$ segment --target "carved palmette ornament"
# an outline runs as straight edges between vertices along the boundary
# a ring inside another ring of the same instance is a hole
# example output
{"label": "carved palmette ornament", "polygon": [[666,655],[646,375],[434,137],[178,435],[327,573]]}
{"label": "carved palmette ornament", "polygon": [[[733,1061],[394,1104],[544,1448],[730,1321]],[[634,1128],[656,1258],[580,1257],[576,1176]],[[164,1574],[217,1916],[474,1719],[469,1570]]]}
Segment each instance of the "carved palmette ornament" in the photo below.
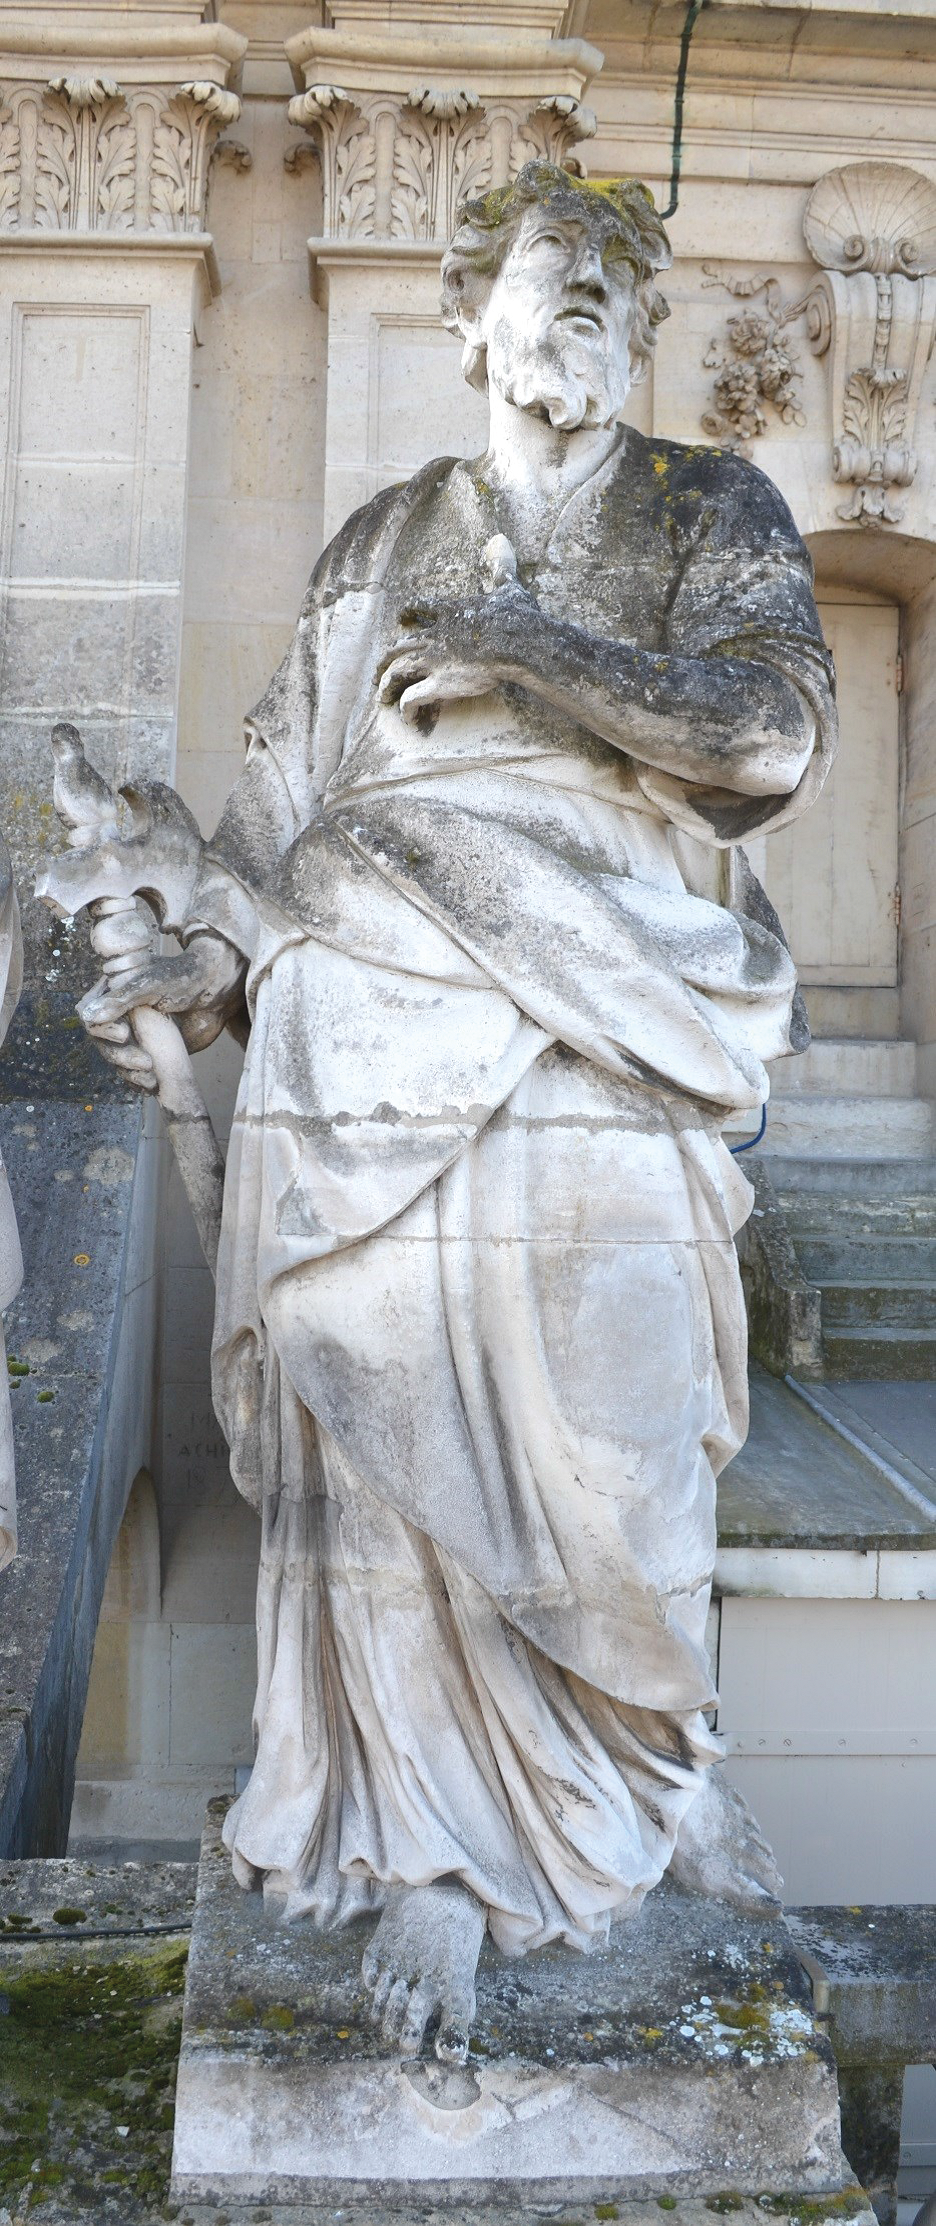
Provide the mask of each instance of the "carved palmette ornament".
{"label": "carved palmette ornament", "polygon": [[332,84],[314,84],[291,100],[287,115],[310,136],[287,152],[287,167],[301,171],[313,145],[322,164],[323,236],[338,241],[385,239],[444,242],[451,234],[460,200],[506,183],[529,159],[547,159],[583,174],[581,159],[571,150],[597,130],[594,113],[568,94],[552,95],[532,103],[529,98],[487,100],[468,86],[435,85],[415,85],[405,94],[358,95]]}
{"label": "carved palmette ornament", "polygon": [[455,208],[464,194],[482,194],[491,182],[491,146],[479,97],[471,90],[414,88],[399,120],[395,137],[390,231],[393,238],[433,240],[445,236],[451,228]]}
{"label": "carved palmette ornament", "polygon": [[0,230],[102,232],[203,231],[211,154],[221,131],[239,116],[241,104],[235,95],[207,79],[173,87],[137,87],[127,90],[105,75],[59,76],[44,85],[21,84],[0,94]]}
{"label": "carved palmette ornament", "polygon": [[913,484],[918,462],[914,439],[922,384],[936,329],[936,186],[916,172],[894,163],[872,162],[831,171],[812,191],[803,224],[807,246],[822,270],[807,304],[807,333],[814,353],[829,360],[834,435],[831,465],[835,481],[853,490],[837,512],[843,520],[899,523],[905,506],[898,493]]}

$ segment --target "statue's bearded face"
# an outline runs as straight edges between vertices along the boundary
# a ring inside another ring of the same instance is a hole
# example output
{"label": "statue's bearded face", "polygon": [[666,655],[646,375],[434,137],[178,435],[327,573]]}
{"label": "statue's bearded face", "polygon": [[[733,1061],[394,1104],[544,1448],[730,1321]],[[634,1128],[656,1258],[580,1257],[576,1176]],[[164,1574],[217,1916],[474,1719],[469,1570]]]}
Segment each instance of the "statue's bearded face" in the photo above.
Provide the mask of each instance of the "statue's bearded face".
{"label": "statue's bearded face", "polygon": [[553,426],[567,430],[608,425],[624,404],[631,382],[629,341],[635,314],[634,273],[616,250],[616,235],[610,228],[572,216],[551,216],[548,207],[528,208],[480,313],[478,336],[487,350],[487,379],[513,404],[547,417]]}

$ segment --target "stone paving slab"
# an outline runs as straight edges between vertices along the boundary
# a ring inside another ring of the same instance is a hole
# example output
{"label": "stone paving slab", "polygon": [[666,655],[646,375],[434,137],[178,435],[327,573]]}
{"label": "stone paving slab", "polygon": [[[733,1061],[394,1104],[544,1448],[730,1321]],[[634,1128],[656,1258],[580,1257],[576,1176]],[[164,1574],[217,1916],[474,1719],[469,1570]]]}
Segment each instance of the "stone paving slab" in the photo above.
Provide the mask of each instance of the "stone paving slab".
{"label": "stone paving slab", "polygon": [[[872,1461],[841,1437],[782,1382],[755,1364],[750,1369],[751,1421],[747,1441],[719,1478],[717,1504],[719,1548],[756,1545],[826,1550],[871,1551],[893,1548],[936,1549],[936,1522],[913,1505]],[[857,1436],[862,1432],[862,1418],[856,1410],[847,1416]],[[901,1385],[901,1393],[930,1388]],[[821,1397],[828,1398],[833,1387],[821,1386]],[[889,1458],[900,1463],[896,1450],[891,1447]]]}
{"label": "stone paving slab", "polygon": [[782,1920],[758,1923],[664,1885],[647,1900],[639,1919],[586,1958],[557,1946],[518,1962],[485,1948],[478,1976],[478,2012],[469,2065],[446,2071],[431,2057],[403,2064],[370,2025],[359,1967],[367,1925],[330,1935],[280,1923],[260,1897],[237,1888],[219,1835],[227,1803],[212,1802],[203,1845],[188,1975],[177,2097],[172,2193],[186,2208],[199,2199],[221,2204],[395,2201],[573,2203],[740,2194],[839,2197],[851,2182],[840,2149],[836,2075],[829,2044],[813,2019],[809,1986]]}

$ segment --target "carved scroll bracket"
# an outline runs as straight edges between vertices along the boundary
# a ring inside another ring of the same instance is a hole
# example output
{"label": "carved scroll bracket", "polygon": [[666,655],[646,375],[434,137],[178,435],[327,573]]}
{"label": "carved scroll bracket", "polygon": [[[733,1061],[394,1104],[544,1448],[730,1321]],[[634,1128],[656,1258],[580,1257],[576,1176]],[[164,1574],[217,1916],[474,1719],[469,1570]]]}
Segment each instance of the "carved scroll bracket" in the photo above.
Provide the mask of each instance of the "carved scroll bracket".
{"label": "carved scroll bracket", "polygon": [[866,162],[831,171],[812,189],[804,218],[805,242],[821,273],[799,299],[785,303],[776,280],[767,273],[746,277],[721,273],[706,264],[706,279],[752,305],[728,321],[724,339],[712,342],[704,360],[714,373],[712,405],[702,418],[703,430],[724,444],[746,451],[778,419],[786,426],[806,424],[800,401],[801,368],[791,330],[802,318],[811,352],[827,362],[833,429],[831,465],[834,482],[851,490],[837,512],[842,520],[898,524],[906,507],[899,492],[912,486],[918,467],[915,432],[924,376],[936,333],[936,184],[897,163]]}
{"label": "carved scroll bracket", "polygon": [[897,492],[911,486],[918,467],[915,433],[923,379],[936,331],[936,187],[920,174],[895,163],[867,162],[832,171],[812,189],[804,221],[805,242],[822,270],[807,303],[807,334],[814,353],[828,361],[833,424],[832,473],[836,482],[852,490],[837,512],[844,521],[900,522],[905,506]]}

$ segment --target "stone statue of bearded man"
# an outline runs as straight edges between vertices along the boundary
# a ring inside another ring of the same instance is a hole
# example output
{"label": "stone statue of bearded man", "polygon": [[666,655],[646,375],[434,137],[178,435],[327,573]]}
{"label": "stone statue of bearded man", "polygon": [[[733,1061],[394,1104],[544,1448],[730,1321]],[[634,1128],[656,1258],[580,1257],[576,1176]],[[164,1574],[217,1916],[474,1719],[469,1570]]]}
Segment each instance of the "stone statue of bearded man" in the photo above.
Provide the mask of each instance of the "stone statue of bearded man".
{"label": "stone statue of bearded man", "polygon": [[226,1177],[214,1350],[214,1393],[239,1489],[262,1514],[255,1768],[225,1827],[237,1878],[326,1927],[375,1913],[363,1971],[388,2035],[406,2051],[464,2059],[483,1934],[512,1956],[559,1939],[581,1949],[634,1913],[668,1868],[688,1887],[763,1907],[780,1883],[754,1821],[722,1779],[704,1634],[715,1548],[715,1480],[747,1429],[745,1320],[733,1241],[752,1194],[720,1134],[729,1113],[757,1113],[769,1089],[764,1064],[790,1049],[795,977],[779,928],[731,848],[798,815],[819,789],[833,746],[832,676],[811,592],[811,566],[784,503],[766,477],[733,455],[640,436],[619,415],[665,309],[655,283],[670,251],[646,189],[632,182],[593,186],[534,163],[511,186],[465,206],[442,268],[446,319],[463,337],[465,375],[490,394],[490,447],[476,462],[437,460],[351,517],[317,564],[291,648],[248,724],[247,761],[213,840],[196,851],[180,957],[145,960],[98,993],[87,1014],[116,1062],[152,1082],[125,1019],[142,1002],[179,1015],[189,1043],[250,1023]]}

